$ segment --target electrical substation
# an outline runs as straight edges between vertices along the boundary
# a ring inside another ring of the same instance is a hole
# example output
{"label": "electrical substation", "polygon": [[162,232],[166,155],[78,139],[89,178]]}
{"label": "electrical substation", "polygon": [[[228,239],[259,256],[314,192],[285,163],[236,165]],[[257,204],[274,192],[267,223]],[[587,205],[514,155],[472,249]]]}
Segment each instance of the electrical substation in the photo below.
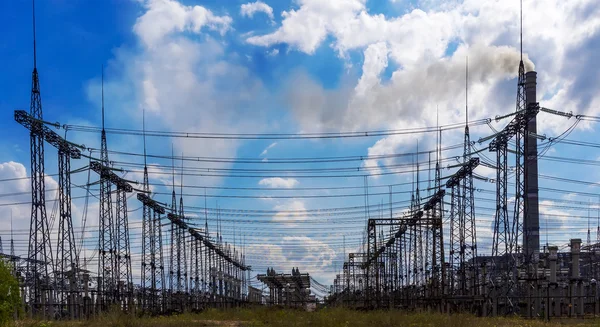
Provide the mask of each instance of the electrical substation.
{"label": "electrical substation", "polygon": [[[430,310],[445,313],[467,312],[480,316],[515,316],[544,319],[599,316],[600,312],[600,218],[594,234],[588,218],[587,235],[566,232],[544,245],[539,181],[552,173],[540,169],[538,162],[552,145],[560,143],[587,146],[592,143],[565,139],[579,121],[599,121],[600,117],[573,114],[563,108],[546,108],[540,98],[536,71],[526,71],[521,50],[516,89],[516,105],[499,116],[469,121],[468,95],[461,122],[407,130],[311,134],[215,135],[222,138],[281,139],[366,137],[414,133],[435,139],[436,148],[405,154],[413,161],[396,164],[389,174],[410,174],[409,192],[394,191],[394,185],[383,185],[387,176],[379,176],[379,186],[390,190],[376,195],[389,198],[389,204],[369,205],[369,172],[362,168],[344,170],[351,177],[364,177],[364,206],[358,193],[355,206],[321,208],[288,215],[360,221],[353,233],[365,236],[346,253],[345,237],[343,258],[330,281],[319,280],[317,268],[293,267],[290,272],[265,264],[259,256],[248,258],[241,227],[231,233],[223,232],[221,216],[242,220],[252,220],[272,213],[208,207],[205,188],[191,188],[183,178],[198,172],[211,173],[186,166],[192,159],[172,153],[161,158],[172,162],[161,168],[172,194],[154,193],[151,179],[156,167],[148,162],[149,137],[189,137],[195,133],[146,131],[146,122],[136,130],[105,128],[104,83],[102,79],[102,126],[62,125],[44,117],[37,64],[34,15],[34,57],[29,111],[14,110],[14,120],[23,127],[23,138],[29,133],[30,155],[31,214],[26,256],[16,255],[11,229],[10,252],[4,252],[0,238],[0,256],[12,264],[20,285],[22,300],[27,316],[51,319],[87,319],[117,307],[126,312],[156,315],[261,305],[314,310],[322,306],[370,309]],[[73,227],[72,174],[87,174],[86,205],[91,194],[98,202],[98,226]],[[143,139],[143,148],[139,148],[141,183],[126,177],[136,166],[110,160],[114,152],[108,149],[111,134]],[[557,116],[570,126],[565,134],[553,139],[538,133],[539,115]],[[100,149],[91,149],[66,138],[66,132],[100,134]],[[46,185],[47,171],[57,172],[58,188],[54,212],[49,216]],[[465,130],[461,144],[450,147],[460,155],[447,155],[449,148],[443,141],[446,133]],[[370,158],[330,158],[315,159],[311,162],[360,161]],[[193,207],[187,197],[204,196],[204,207]],[[472,128],[489,126],[491,131],[473,138]],[[56,170],[44,165],[50,155],[59,162]],[[487,222],[492,227],[485,241],[480,227]],[[477,173],[481,166],[495,173],[491,178]],[[232,169],[223,174],[262,173],[258,169],[239,172]],[[296,174],[319,174],[316,169],[296,170]],[[465,72],[465,92],[468,88],[468,63]],[[288,162],[302,164],[302,159],[294,158]],[[400,159],[403,153],[385,158]],[[504,126],[494,130],[491,122]],[[139,247],[133,245],[132,238],[139,240]],[[567,205],[585,209],[575,202]],[[262,232],[248,229],[247,234]],[[592,181],[574,181],[586,185]],[[65,137],[57,133],[64,128]]]}

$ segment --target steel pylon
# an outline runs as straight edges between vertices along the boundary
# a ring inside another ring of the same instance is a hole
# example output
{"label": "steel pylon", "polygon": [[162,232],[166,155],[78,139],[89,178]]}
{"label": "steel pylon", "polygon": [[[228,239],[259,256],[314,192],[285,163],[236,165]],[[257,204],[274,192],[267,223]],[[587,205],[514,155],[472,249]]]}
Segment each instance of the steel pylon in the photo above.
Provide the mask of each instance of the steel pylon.
{"label": "steel pylon", "polygon": [[43,114],[39,79],[36,61],[35,6],[33,3],[33,28],[34,50],[34,66],[32,74],[32,84],[30,104],[30,115],[37,120],[32,123],[30,135],[31,171],[31,187],[32,195],[30,229],[25,285],[28,290],[28,297],[30,316],[46,316],[53,302],[53,293],[50,281],[50,269],[53,265],[51,245],[46,211],[45,196],[44,141],[42,127]]}

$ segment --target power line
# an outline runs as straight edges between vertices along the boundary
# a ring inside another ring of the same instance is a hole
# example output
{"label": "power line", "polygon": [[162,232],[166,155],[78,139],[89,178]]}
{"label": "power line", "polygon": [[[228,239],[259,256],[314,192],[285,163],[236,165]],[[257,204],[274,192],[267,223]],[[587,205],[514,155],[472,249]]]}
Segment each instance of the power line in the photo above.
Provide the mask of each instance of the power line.
{"label": "power line", "polygon": [[[423,127],[389,130],[362,131],[354,132],[334,132],[312,133],[222,133],[194,132],[160,131],[146,131],[134,129],[112,128],[105,128],[106,133],[113,134],[160,137],[183,138],[210,139],[233,139],[256,140],[264,139],[271,140],[317,139],[350,138],[377,137],[399,135],[436,132],[464,128],[464,123],[456,123],[434,127]],[[103,130],[99,127],[82,125],[67,124],[62,127],[69,131],[93,133],[99,133]],[[492,119],[482,119],[470,122],[469,126],[477,126],[486,124]]]}

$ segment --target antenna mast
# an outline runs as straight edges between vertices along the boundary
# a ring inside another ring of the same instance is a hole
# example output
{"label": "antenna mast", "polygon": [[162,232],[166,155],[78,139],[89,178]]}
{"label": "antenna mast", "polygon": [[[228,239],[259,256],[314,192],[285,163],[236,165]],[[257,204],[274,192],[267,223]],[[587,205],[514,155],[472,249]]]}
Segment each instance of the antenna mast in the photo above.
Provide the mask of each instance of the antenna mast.
{"label": "antenna mast", "polygon": [[33,45],[34,71],[37,71],[37,63],[36,44],[36,29],[35,10],[35,0],[32,0],[32,12],[33,32]]}
{"label": "antenna mast", "polygon": [[[523,66],[523,0],[520,0],[520,67]],[[519,77],[521,77],[521,71],[519,74]],[[523,70],[523,76],[524,74],[524,68]]]}
{"label": "antenna mast", "polygon": [[466,124],[465,127],[467,131],[468,129],[469,116],[468,113],[468,80],[469,76],[468,71],[468,55],[466,58],[465,81],[465,120]]}

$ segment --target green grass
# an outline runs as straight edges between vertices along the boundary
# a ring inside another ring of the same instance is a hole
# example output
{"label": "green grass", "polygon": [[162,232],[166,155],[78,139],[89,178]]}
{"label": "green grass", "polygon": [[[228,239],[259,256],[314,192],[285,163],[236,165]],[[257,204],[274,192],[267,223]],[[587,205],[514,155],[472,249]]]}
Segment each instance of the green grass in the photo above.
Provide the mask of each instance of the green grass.
{"label": "green grass", "polygon": [[199,314],[187,314],[165,317],[137,317],[116,312],[107,313],[90,321],[58,322],[21,321],[13,323],[17,327],[65,327],[69,326],[102,327],[131,327],[135,326],[154,327],[222,326],[247,326],[252,327],[266,326],[283,327],[306,326],[315,327],[326,326],[341,327],[350,326],[381,327],[396,326],[485,327],[505,327],[512,326],[535,327],[568,326],[600,326],[600,319],[570,320],[553,321],[549,323],[536,320],[527,320],[515,318],[480,318],[464,314],[448,315],[433,313],[407,313],[399,311],[371,311],[367,312],[344,309],[325,309],[310,313],[302,311],[261,307],[251,309],[221,310],[210,309]]}

